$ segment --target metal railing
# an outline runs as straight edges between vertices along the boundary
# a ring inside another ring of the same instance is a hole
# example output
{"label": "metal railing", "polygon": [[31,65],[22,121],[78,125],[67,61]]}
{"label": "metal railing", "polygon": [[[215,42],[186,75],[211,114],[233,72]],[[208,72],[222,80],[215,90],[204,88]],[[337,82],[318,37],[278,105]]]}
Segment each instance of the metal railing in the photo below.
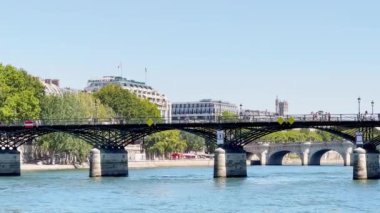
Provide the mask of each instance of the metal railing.
{"label": "metal railing", "polygon": [[380,114],[367,115],[347,114],[296,114],[292,115],[287,115],[283,116],[271,115],[247,116],[239,116],[219,117],[211,119],[197,119],[189,117],[185,117],[184,119],[171,121],[171,123],[247,123],[270,122],[279,122],[281,118],[283,123],[285,123],[291,120],[294,122],[312,122],[310,121],[319,122],[317,121],[324,122],[329,121],[333,122],[350,121],[380,121]]}
{"label": "metal railing", "polygon": [[373,114],[369,115],[363,114],[359,116],[358,114],[296,114],[294,115],[277,116],[271,115],[249,116],[228,116],[230,117],[223,116],[206,119],[200,119],[193,117],[183,117],[179,120],[168,121],[163,118],[157,117],[150,117],[128,118],[121,117],[103,118],[88,118],[66,119],[45,119],[22,121],[18,121],[6,123],[0,123],[0,126],[27,126],[26,122],[32,123],[32,126],[66,125],[123,125],[134,124],[139,125],[145,124],[149,126],[159,124],[186,124],[209,123],[250,123],[277,122],[281,123],[306,122],[332,122],[355,121],[380,121],[380,114]]}

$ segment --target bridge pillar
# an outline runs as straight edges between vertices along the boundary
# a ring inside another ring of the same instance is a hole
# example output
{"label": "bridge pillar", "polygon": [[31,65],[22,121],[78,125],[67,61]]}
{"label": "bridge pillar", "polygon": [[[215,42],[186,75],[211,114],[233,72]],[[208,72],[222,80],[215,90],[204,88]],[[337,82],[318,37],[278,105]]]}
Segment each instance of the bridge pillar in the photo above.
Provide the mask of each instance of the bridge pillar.
{"label": "bridge pillar", "polygon": [[227,150],[220,148],[219,148],[215,150],[214,165],[214,178],[228,177],[246,177],[247,175],[247,171],[246,152],[243,150]]}
{"label": "bridge pillar", "polygon": [[302,166],[306,166],[309,165],[309,156],[311,143],[309,142],[302,144],[302,151],[301,155],[302,153],[301,160]]}
{"label": "bridge pillar", "polygon": [[352,154],[352,153],[348,151],[346,151],[343,157],[344,162],[344,166],[352,166],[352,160],[351,162]]}
{"label": "bridge pillar", "polygon": [[379,153],[368,153],[366,154],[367,174],[367,179],[380,179],[380,157]]}
{"label": "bridge pillar", "polygon": [[92,177],[117,176],[128,176],[128,154],[126,150],[100,150],[95,148],[90,151],[90,169],[89,176]]}
{"label": "bridge pillar", "polygon": [[367,179],[367,173],[366,156],[366,152],[365,150],[361,148],[358,148],[354,150],[353,161],[353,178],[354,180]]}
{"label": "bridge pillar", "polygon": [[309,151],[304,151],[302,154],[302,159],[301,160],[302,166],[306,166],[309,165]]}
{"label": "bridge pillar", "polygon": [[380,157],[379,153],[367,153],[365,149],[360,148],[356,148],[354,151],[353,160],[353,178],[354,180],[367,179],[380,179]]}
{"label": "bridge pillar", "polygon": [[342,155],[344,162],[344,166],[353,166],[353,144],[351,142],[345,141],[347,142],[343,142],[343,146],[345,147],[344,155]]}
{"label": "bridge pillar", "polygon": [[268,150],[265,150],[261,152],[260,157],[260,161],[261,165],[267,165],[267,158]]}
{"label": "bridge pillar", "polygon": [[20,153],[18,150],[14,149],[15,150],[1,150],[0,153],[0,176],[20,176],[21,172],[21,166]]}

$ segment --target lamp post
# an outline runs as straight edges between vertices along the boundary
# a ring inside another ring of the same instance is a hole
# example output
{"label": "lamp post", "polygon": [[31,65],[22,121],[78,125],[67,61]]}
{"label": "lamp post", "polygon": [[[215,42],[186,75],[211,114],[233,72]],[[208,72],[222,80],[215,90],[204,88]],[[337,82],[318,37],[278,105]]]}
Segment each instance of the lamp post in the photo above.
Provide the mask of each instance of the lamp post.
{"label": "lamp post", "polygon": [[95,101],[95,116],[94,123],[97,123],[98,121],[98,103],[96,98]]}
{"label": "lamp post", "polygon": [[242,110],[242,104],[240,104],[240,114],[239,112],[240,116],[240,118],[241,120],[243,115]]}
{"label": "lamp post", "polygon": [[357,100],[358,100],[358,114],[360,117],[360,105],[361,99],[359,96]]}
{"label": "lamp post", "polygon": [[372,109],[372,116],[374,113],[374,101],[372,99],[371,103]]}
{"label": "lamp post", "polygon": [[219,121],[220,123],[222,119],[222,101],[221,100],[216,103],[220,102],[219,103],[219,109],[218,118],[217,118]]}

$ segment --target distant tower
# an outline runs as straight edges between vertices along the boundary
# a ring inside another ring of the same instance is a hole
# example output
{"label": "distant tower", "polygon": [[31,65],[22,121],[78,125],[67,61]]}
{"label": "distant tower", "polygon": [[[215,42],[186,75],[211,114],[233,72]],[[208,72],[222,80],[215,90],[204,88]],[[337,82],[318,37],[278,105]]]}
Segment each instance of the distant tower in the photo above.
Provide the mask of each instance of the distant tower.
{"label": "distant tower", "polygon": [[282,116],[283,116],[287,114],[288,114],[288,102],[284,100],[284,101],[279,100],[277,96],[275,102],[276,111],[276,114]]}
{"label": "distant tower", "polygon": [[284,115],[288,114],[288,102],[286,101],[284,101],[284,106],[283,113]]}

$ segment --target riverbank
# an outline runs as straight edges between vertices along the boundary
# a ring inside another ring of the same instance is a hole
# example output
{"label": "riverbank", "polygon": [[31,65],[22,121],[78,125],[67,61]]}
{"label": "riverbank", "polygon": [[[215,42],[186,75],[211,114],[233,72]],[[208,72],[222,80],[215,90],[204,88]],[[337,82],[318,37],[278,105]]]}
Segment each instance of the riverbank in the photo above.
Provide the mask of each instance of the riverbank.
{"label": "riverbank", "polygon": [[192,160],[186,159],[188,160],[166,160],[146,161],[133,161],[129,162],[129,168],[146,168],[165,167],[187,167],[206,166],[213,166],[214,164],[214,160],[212,159],[200,159]]}
{"label": "riverbank", "polygon": [[[21,164],[21,171],[40,171],[57,170],[62,170],[75,169],[77,168],[73,165],[52,165],[34,164]],[[85,166],[84,168],[86,168]]]}
{"label": "riverbank", "polygon": [[[187,159],[185,160],[166,160],[144,161],[128,161],[128,167],[136,169],[143,168],[148,168],[169,167],[197,167],[201,166],[206,167],[211,167],[215,164],[213,159],[201,159],[191,160]],[[32,164],[21,164],[21,171],[36,171],[55,170],[59,170],[82,169],[88,169],[90,165],[84,164],[79,166],[77,165],[57,165],[59,164],[54,165]],[[322,159],[321,163],[327,165],[331,164],[332,165],[336,165],[343,164],[343,161],[340,159],[332,159],[330,160]],[[286,165],[301,165],[301,159],[285,159],[283,163]]]}
{"label": "riverbank", "polygon": [[[199,159],[195,160],[167,160],[145,161],[129,161],[128,163],[128,167],[131,168],[145,168],[168,167],[186,167],[209,166],[213,166],[214,162],[213,159]],[[55,165],[33,164],[22,164],[21,166],[21,170],[24,171],[36,171],[55,170],[59,170],[82,169],[88,169],[90,165],[86,164],[78,166],[70,165],[61,165],[55,164]]]}

